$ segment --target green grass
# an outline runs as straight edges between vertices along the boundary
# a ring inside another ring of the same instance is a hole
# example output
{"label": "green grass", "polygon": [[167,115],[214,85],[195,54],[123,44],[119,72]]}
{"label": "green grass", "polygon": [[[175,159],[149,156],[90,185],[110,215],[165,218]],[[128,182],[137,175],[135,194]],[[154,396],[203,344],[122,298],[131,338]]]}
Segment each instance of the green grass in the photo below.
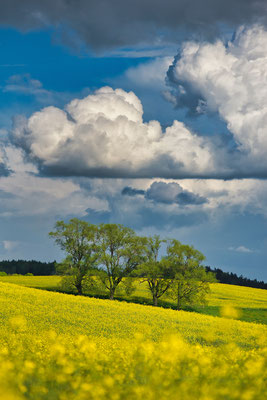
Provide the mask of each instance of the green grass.
{"label": "green grass", "polygon": [[[211,284],[211,292],[208,296],[208,304],[205,306],[194,306],[185,308],[188,311],[193,311],[202,314],[214,316],[220,316],[222,307],[229,305],[238,309],[240,313],[238,319],[242,321],[259,323],[263,324],[267,324],[267,290],[250,288],[246,287],[222,284]],[[17,285],[53,291],[60,291],[59,285],[61,280],[60,276],[7,276],[0,277],[0,281],[17,284]],[[133,295],[127,296],[123,293],[118,293],[117,300],[151,305],[152,303],[149,292],[145,283],[136,282],[136,290]],[[169,299],[165,298],[159,301],[159,306],[167,308],[175,308],[174,302]],[[86,293],[86,295],[94,295],[95,297],[108,298],[107,294],[98,295],[95,293]]]}

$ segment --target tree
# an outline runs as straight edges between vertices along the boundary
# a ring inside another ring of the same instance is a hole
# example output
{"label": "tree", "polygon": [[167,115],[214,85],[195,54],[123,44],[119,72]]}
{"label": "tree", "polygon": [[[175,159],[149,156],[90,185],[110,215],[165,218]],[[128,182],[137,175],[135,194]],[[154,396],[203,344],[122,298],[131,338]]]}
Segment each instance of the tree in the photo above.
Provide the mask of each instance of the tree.
{"label": "tree", "polygon": [[67,255],[65,259],[58,265],[57,270],[62,273],[73,276],[73,283],[77,290],[79,295],[82,295],[83,289],[83,280],[88,273],[96,267],[96,264],[99,257],[96,241],[97,235],[97,226],[75,218],[66,223],[63,221],[58,221],[55,226],[55,231],[49,233],[50,237],[54,238],[56,243]]}
{"label": "tree", "polygon": [[136,275],[142,278],[143,281],[147,283],[153,299],[153,305],[156,306],[158,305],[158,299],[166,293],[170,287],[172,282],[171,277],[172,274],[171,269],[171,264],[169,260],[165,258],[159,259],[159,253],[161,244],[166,241],[159,239],[161,238],[157,235],[146,239],[146,243],[145,252],[146,252],[145,261],[141,264],[139,266],[136,271]]}
{"label": "tree", "polygon": [[138,237],[132,229],[119,224],[100,224],[98,232],[98,236],[99,252],[100,256],[99,261],[99,275],[102,282],[108,291],[110,299],[113,299],[117,288],[123,279],[131,274],[138,264],[143,261],[144,253],[144,238]]}
{"label": "tree", "polygon": [[177,301],[177,309],[180,310],[185,305],[197,303],[205,303],[206,295],[209,291],[209,282],[214,282],[215,280],[212,273],[207,273],[205,269],[201,264],[205,258],[203,254],[192,246],[182,244],[176,239],[171,240],[167,249],[168,258],[172,265],[174,273],[174,278],[170,287],[169,296]]}

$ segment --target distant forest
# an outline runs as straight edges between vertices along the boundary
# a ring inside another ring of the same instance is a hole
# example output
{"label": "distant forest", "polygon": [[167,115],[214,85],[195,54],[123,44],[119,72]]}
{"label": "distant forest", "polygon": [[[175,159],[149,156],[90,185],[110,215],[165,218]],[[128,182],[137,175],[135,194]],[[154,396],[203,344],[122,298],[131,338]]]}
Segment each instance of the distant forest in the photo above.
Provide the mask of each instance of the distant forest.
{"label": "distant forest", "polygon": [[31,274],[39,276],[42,275],[52,275],[56,274],[56,267],[55,269],[56,262],[42,262],[33,260],[29,261],[23,260],[14,260],[10,261],[8,260],[0,261],[0,270],[8,274],[19,274],[23,275],[31,273]]}
{"label": "distant forest", "polygon": [[[0,272],[2,271],[8,274],[19,274],[24,275],[29,273],[37,276],[46,275],[56,275],[56,262],[42,262],[33,260],[29,261],[23,260],[4,260],[0,262]],[[206,266],[207,272],[213,272],[215,275],[218,282],[228,284],[251,287],[265,289],[267,289],[267,283],[261,281],[249,279],[242,276],[243,275],[239,276],[234,273],[225,272],[218,268],[213,268]]]}
{"label": "distant forest", "polygon": [[213,272],[218,282],[228,284],[243,286],[251,287],[256,288],[267,289],[267,284],[263,281],[259,281],[255,279],[253,280],[246,278],[241,275],[241,276],[236,275],[235,273],[231,273],[225,272],[220,269],[216,268],[212,269],[211,267],[207,266],[206,267],[206,271],[209,272]]}

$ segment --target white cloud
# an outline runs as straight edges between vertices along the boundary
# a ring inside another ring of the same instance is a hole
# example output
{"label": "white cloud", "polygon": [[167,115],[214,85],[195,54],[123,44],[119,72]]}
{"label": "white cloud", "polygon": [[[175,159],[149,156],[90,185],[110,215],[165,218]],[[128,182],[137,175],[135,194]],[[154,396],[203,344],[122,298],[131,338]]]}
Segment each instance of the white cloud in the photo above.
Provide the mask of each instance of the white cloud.
{"label": "white cloud", "polygon": [[237,247],[229,247],[229,250],[238,252],[243,253],[253,253],[254,251],[242,245],[241,245]]}
{"label": "white cloud", "polygon": [[37,100],[41,102],[45,102],[49,101],[52,102],[54,96],[53,92],[44,89],[42,84],[39,80],[32,78],[30,74],[18,74],[16,75],[12,75],[7,81],[5,85],[2,90],[5,92],[34,96]]}
{"label": "white cloud", "polygon": [[[148,226],[153,226],[160,230],[178,228],[182,226],[193,226],[208,220],[219,221],[224,221],[226,217],[236,213],[243,214],[247,213],[267,216],[267,182],[254,179],[225,181],[221,180],[189,179],[177,180],[155,179],[98,179],[81,178],[69,179],[41,177],[36,174],[36,167],[30,163],[25,164],[20,150],[9,147],[6,152],[9,167],[14,171],[10,176],[0,178],[0,217],[7,218],[29,217],[34,218],[47,216],[51,219],[59,219],[72,216],[87,217],[89,221],[96,222],[119,222],[139,229]],[[141,196],[123,196],[121,193],[125,185],[139,189],[142,194]],[[183,193],[187,195],[185,199],[180,197]]]}
{"label": "white cloud", "polygon": [[178,181],[184,190],[190,191],[200,196],[209,199],[208,203],[203,204],[203,206],[210,214],[223,217],[233,212],[241,214],[249,213],[252,214],[259,214],[267,217],[267,180],[249,179],[218,180],[212,179],[204,180],[186,179],[181,181]]}
{"label": "white cloud", "polygon": [[[126,92],[120,88],[115,90],[105,87],[82,99],[76,99],[67,104],[64,110],[54,107],[47,107],[35,113],[28,119],[21,120],[16,125],[11,136],[14,143],[24,149],[30,158],[38,163],[45,173],[49,172],[56,175],[69,175],[115,177],[150,177],[154,176],[167,177],[201,176],[216,171],[214,154],[211,143],[204,138],[189,131],[182,122],[174,121],[173,125],[163,131],[158,121],[143,122],[143,110],[141,102],[133,92]],[[217,161],[220,156],[216,155]]]}
{"label": "white cloud", "polygon": [[7,148],[8,166],[12,169],[13,173],[0,179],[0,216],[5,217],[38,216],[36,215],[62,216],[74,215],[81,216],[86,215],[86,208],[92,208],[98,210],[104,210],[109,206],[106,200],[95,196],[80,188],[79,184],[75,183],[70,180],[59,179],[55,179],[44,177],[35,176],[36,167],[29,163],[25,164],[20,150],[10,147]]}
{"label": "white cloud", "polygon": [[168,73],[170,79],[177,89],[178,103],[194,107],[200,112],[206,109],[217,113],[226,121],[228,128],[232,133],[242,156],[232,160],[232,168],[241,171],[248,175],[258,173],[266,176],[267,160],[266,154],[267,148],[267,98],[266,94],[267,80],[267,31],[259,25],[246,29],[241,27],[237,32],[233,41],[226,45],[220,40],[212,44],[191,42],[184,44],[181,53]]}
{"label": "white cloud", "polygon": [[143,87],[148,87],[152,88],[159,87],[165,87],[165,80],[166,72],[173,61],[173,57],[159,57],[145,63],[139,64],[138,66],[130,68],[125,72],[125,78],[129,80],[133,85],[139,85]]}

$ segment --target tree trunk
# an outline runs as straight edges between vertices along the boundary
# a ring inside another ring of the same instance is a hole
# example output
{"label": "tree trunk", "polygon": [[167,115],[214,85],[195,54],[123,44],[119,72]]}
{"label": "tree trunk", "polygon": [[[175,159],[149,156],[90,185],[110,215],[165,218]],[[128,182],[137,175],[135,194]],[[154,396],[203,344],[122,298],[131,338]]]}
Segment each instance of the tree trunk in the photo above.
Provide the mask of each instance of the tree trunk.
{"label": "tree trunk", "polygon": [[180,283],[178,283],[177,298],[177,310],[181,310],[181,290]]}
{"label": "tree trunk", "polygon": [[110,290],[110,298],[109,296],[110,300],[114,300],[115,289],[113,288],[111,289]]}
{"label": "tree trunk", "polygon": [[153,296],[153,304],[154,306],[158,306],[158,299],[154,294]]}
{"label": "tree trunk", "polygon": [[82,295],[82,283],[80,282],[78,283],[76,283],[76,287],[78,292],[78,295]]}

